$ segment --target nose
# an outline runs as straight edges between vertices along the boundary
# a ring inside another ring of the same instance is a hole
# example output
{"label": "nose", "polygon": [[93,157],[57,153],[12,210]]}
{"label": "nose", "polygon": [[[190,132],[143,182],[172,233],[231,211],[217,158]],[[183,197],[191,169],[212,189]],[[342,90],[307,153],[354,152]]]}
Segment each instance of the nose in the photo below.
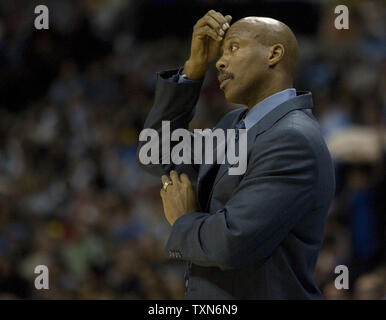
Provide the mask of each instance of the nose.
{"label": "nose", "polygon": [[227,64],[226,59],[225,61],[224,54],[216,63],[216,67],[218,71],[224,70],[226,68]]}

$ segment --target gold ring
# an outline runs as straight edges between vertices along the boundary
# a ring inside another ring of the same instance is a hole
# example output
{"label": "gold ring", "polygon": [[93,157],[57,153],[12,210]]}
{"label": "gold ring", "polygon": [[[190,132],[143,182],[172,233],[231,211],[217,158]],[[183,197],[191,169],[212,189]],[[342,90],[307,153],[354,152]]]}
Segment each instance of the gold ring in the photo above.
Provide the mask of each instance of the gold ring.
{"label": "gold ring", "polygon": [[163,183],[163,188],[166,192],[167,187],[172,184],[172,181],[167,181]]}

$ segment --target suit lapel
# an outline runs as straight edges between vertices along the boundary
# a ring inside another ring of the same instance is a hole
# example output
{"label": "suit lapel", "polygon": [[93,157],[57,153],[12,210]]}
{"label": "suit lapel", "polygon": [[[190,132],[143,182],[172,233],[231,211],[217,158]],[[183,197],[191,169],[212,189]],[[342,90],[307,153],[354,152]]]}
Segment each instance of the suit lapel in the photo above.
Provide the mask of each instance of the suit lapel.
{"label": "suit lapel", "polygon": [[[202,203],[202,199],[207,197],[203,197],[203,192],[211,192],[211,188],[204,188],[205,185],[207,187],[214,182],[206,181],[206,177],[208,177],[210,171],[216,169],[216,163],[208,164],[203,163],[200,167],[198,177],[197,185],[196,187],[197,189],[198,201],[202,211],[205,209],[206,203]],[[233,120],[232,120],[230,124],[224,124],[224,127],[221,127],[221,129],[226,131],[226,129],[233,128],[239,121],[248,110],[247,108],[242,108],[239,113],[237,113]],[[217,154],[217,147],[221,147],[216,144],[214,146],[213,156]],[[224,165],[220,165],[220,170]],[[223,145],[224,143],[227,141],[223,141]]]}
{"label": "suit lapel", "polygon": [[[285,115],[294,110],[308,109],[312,109],[313,104],[312,101],[312,94],[308,92],[298,91],[297,96],[283,103],[278,106],[264,117],[256,124],[248,130],[247,135],[248,146],[247,155],[249,155],[255,138],[270,128]],[[211,192],[210,193],[205,204],[202,204],[201,210],[206,210],[210,201],[213,190],[218,182],[225,174],[232,165],[225,161],[225,164],[220,165],[220,167],[212,186],[207,192]],[[203,164],[200,169],[197,186],[197,192],[199,199],[202,191],[202,183],[210,170],[214,168],[214,164],[207,165]],[[245,114],[242,111],[235,119],[232,124],[231,128],[233,128],[239,120]]]}

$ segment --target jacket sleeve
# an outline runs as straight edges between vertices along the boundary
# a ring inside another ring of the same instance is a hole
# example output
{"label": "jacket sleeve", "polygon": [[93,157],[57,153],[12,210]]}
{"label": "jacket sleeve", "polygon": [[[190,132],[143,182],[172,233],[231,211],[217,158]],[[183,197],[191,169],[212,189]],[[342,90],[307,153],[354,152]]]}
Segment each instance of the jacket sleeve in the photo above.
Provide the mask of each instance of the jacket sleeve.
{"label": "jacket sleeve", "polygon": [[213,214],[202,212],[192,212],[178,218],[173,225],[171,234],[166,245],[166,254],[171,257],[187,260],[202,266],[216,266],[224,270],[244,267],[259,260],[269,257],[300,219],[305,212],[311,213],[314,199],[314,185],[317,175],[316,158],[309,143],[299,130],[289,128],[274,137],[265,137],[264,143],[259,142],[249,157],[247,170],[238,187],[223,208]]}
{"label": "jacket sleeve", "polygon": [[[194,116],[195,112],[195,107],[198,100],[203,80],[191,81],[179,81],[178,76],[178,69],[174,69],[157,73],[157,79],[155,97],[154,103],[144,123],[144,129],[153,129],[158,133],[159,163],[142,164],[139,155],[141,149],[148,141],[139,141],[136,154],[137,164],[143,169],[151,174],[159,176],[172,170],[187,173],[193,182],[197,179],[198,166],[193,164],[185,164],[175,165],[172,160],[167,163],[162,159],[163,151],[161,147],[162,143],[162,121],[170,121],[170,132],[178,128],[184,129],[188,129],[190,122]],[[172,142],[170,139],[170,151],[178,141]],[[193,142],[193,133],[190,131],[190,137]],[[192,155],[190,159],[193,159],[193,147],[191,150]]]}

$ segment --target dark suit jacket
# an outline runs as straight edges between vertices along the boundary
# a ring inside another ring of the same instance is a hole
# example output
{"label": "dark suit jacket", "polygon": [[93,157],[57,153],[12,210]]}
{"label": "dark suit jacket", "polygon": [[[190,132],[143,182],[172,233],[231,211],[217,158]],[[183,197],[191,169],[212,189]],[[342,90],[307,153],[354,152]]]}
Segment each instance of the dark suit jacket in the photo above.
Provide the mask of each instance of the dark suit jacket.
{"label": "dark suit jacket", "polygon": [[[228,175],[228,163],[218,166],[206,164],[198,165],[139,165],[149,172],[160,175],[173,169],[189,175],[196,189],[199,211],[185,214],[176,220],[166,246],[166,252],[170,258],[187,260],[186,283],[186,299],[318,299],[323,297],[314,281],[314,269],[323,238],[326,216],[335,191],[334,171],[331,157],[320,132],[319,126],[312,114],[312,94],[305,92],[297,92],[297,96],[274,109],[247,132],[247,147],[248,163],[245,175]],[[202,83],[176,83],[175,70],[158,73],[155,101],[143,127],[156,129],[161,132],[161,120],[171,120],[171,130],[187,127],[194,114]],[[228,112],[215,128],[233,128],[248,110],[244,107]],[[169,81],[170,76],[175,82]]]}

